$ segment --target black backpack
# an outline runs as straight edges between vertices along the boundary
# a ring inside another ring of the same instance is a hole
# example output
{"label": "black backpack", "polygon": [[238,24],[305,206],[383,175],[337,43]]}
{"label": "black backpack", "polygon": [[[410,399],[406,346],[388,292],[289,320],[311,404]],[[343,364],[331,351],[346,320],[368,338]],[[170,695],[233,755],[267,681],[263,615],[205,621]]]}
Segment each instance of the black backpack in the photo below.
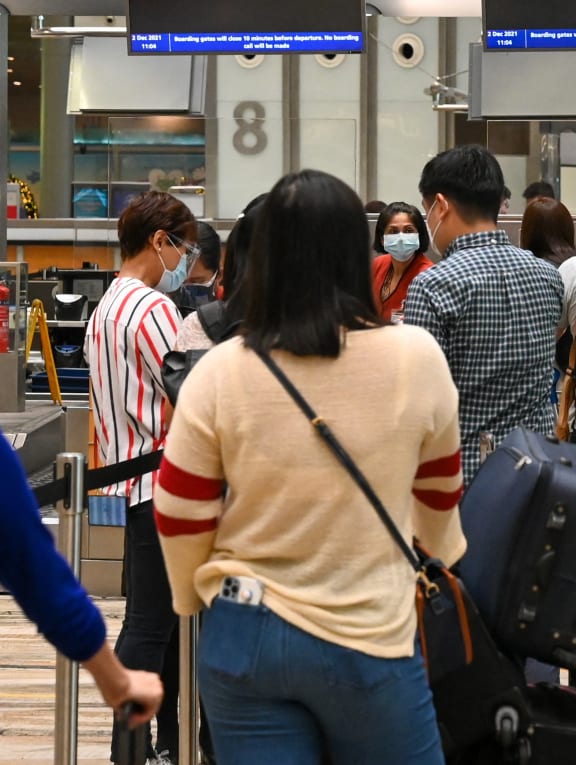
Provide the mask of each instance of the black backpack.
{"label": "black backpack", "polygon": [[[164,356],[161,371],[162,379],[167,396],[172,406],[176,405],[179,389],[185,378],[200,358],[206,353],[208,349],[196,349],[183,351],[171,350]],[[226,315],[226,303],[220,299],[198,307],[197,312],[198,318],[202,327],[209,339],[216,344],[231,337],[237,330],[239,322],[229,322]]]}

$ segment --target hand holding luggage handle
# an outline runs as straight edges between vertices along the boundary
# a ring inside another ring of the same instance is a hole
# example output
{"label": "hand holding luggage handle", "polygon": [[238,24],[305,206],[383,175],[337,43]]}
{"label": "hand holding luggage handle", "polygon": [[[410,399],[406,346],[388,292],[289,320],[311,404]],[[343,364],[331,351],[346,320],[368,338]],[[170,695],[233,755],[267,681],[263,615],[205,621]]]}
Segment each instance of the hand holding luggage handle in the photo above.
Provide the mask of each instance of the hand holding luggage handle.
{"label": "hand holding luggage handle", "polygon": [[[422,551],[422,561],[405,540],[365,476],[325,422],[314,410],[286,375],[268,354],[256,351],[258,356],[286,390],[373,506],[395,542],[415,572],[418,585],[417,604],[422,649],[427,662],[430,682],[465,664],[469,664],[473,658],[472,643],[466,607],[459,582],[437,559],[432,559]],[[449,627],[446,619],[441,628],[438,621],[435,625],[433,617],[447,616],[452,609],[446,605],[446,595],[454,601],[457,625],[454,631],[454,615]],[[430,580],[428,568],[441,572],[446,587],[442,591],[437,582]],[[454,646],[454,641],[443,640],[445,632],[457,633],[459,628],[461,645]],[[431,665],[427,642],[432,652],[438,656],[438,666]],[[433,633],[428,640],[428,632]]]}
{"label": "hand holding luggage handle", "polygon": [[141,725],[133,729],[130,726],[130,717],[136,706],[133,702],[127,702],[118,714],[119,730],[119,760],[118,765],[137,765],[144,762],[146,758],[145,726]]}

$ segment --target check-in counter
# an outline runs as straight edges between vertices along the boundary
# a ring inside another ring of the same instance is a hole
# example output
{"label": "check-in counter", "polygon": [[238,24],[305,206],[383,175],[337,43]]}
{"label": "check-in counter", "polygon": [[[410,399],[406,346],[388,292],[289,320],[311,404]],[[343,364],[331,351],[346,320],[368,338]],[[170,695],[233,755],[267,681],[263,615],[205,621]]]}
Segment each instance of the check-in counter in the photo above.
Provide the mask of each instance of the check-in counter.
{"label": "check-in counter", "polygon": [[[27,219],[9,220],[7,230],[7,261],[24,261],[28,263],[28,271],[31,275],[41,272],[49,272],[54,267],[62,269],[81,269],[85,266],[106,270],[118,270],[121,265],[121,258],[117,230],[117,219],[84,218],[62,219]],[[231,219],[207,220],[218,232],[224,243],[235,221]]]}

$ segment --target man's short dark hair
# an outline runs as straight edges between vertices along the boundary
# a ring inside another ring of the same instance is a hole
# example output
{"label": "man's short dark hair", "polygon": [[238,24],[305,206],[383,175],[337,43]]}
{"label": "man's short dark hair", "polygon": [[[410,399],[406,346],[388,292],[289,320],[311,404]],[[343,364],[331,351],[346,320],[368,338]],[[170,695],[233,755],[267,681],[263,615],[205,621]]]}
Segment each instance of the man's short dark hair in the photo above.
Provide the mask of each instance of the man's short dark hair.
{"label": "man's short dark hair", "polygon": [[196,219],[188,207],[169,193],[151,190],[142,193],[134,198],[122,212],[119,218],[117,227],[122,259],[126,260],[136,256],[146,247],[149,237],[159,230],[163,230],[168,234],[192,242],[196,241],[197,231]]}
{"label": "man's short dark hair", "polygon": [[521,195],[528,201],[529,201],[538,197],[543,197],[555,199],[555,194],[553,186],[549,183],[545,181],[536,181],[529,184],[525,189]]}
{"label": "man's short dark hair", "polygon": [[376,200],[371,200],[365,203],[364,207],[365,213],[375,214],[379,214],[385,209],[387,205],[385,201],[374,199]]}
{"label": "man's short dark hair", "polygon": [[431,201],[438,192],[445,195],[457,208],[462,218],[468,222],[489,219],[496,223],[504,191],[504,179],[499,163],[493,155],[480,145],[464,145],[440,153],[426,164],[420,178],[419,189],[424,199]]}

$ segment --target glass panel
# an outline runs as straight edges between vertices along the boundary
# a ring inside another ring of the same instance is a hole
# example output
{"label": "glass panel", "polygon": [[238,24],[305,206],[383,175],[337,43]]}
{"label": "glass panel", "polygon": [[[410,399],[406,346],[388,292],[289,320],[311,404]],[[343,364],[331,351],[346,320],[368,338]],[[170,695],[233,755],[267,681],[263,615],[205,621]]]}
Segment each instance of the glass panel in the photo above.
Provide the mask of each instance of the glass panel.
{"label": "glass panel", "polygon": [[170,190],[189,204],[198,217],[234,219],[252,198],[269,189],[288,169],[298,170],[304,167],[313,167],[333,173],[354,187],[358,188],[357,161],[357,122],[350,119],[321,119],[287,120],[256,117],[253,110],[259,108],[257,102],[246,102],[245,114],[232,119],[206,119],[179,117],[133,117],[79,118],[75,134],[75,163],[73,213],[75,218],[116,218],[133,196],[147,189]]}

